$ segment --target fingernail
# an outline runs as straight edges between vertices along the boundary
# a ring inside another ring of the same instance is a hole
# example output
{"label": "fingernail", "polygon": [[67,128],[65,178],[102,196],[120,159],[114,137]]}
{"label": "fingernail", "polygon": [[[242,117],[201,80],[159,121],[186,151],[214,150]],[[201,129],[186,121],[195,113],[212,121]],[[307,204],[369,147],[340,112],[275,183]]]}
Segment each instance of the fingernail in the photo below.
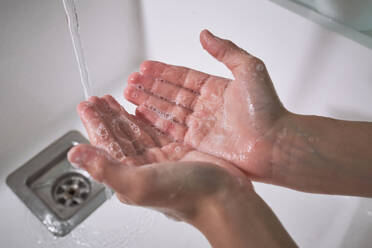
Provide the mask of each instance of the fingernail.
{"label": "fingernail", "polygon": [[76,169],[80,169],[80,165],[76,163],[70,162],[71,166]]}
{"label": "fingernail", "polygon": [[71,148],[69,151],[68,150],[67,157],[68,159],[72,166],[73,165],[75,167],[80,167],[81,159],[80,157],[75,155],[76,151],[76,147]]}

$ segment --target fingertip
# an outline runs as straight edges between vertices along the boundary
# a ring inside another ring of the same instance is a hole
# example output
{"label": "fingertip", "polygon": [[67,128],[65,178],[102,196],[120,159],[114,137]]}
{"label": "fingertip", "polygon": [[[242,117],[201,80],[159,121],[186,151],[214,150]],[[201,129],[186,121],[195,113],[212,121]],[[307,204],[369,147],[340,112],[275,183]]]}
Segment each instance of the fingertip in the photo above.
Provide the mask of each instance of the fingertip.
{"label": "fingertip", "polygon": [[152,65],[155,61],[150,60],[146,60],[142,62],[140,66],[140,72],[144,74],[150,71],[152,66]]}
{"label": "fingertip", "polygon": [[85,144],[80,144],[73,147],[68,151],[67,156],[69,162],[79,166],[83,165],[82,164],[86,158],[86,156],[83,156],[84,152],[86,151],[86,147],[91,145]]}
{"label": "fingertip", "polygon": [[127,85],[124,90],[123,93],[124,98],[128,100],[129,100],[130,92],[131,90],[129,85]]}
{"label": "fingertip", "polygon": [[111,95],[107,94],[108,95],[103,96],[104,101],[106,101],[106,102],[110,108],[116,111],[120,112],[123,109],[125,112],[125,110],[115,98]]}
{"label": "fingertip", "polygon": [[80,117],[86,110],[87,109],[93,107],[93,103],[89,101],[84,101],[80,103],[79,103],[76,108],[77,112],[79,115]]}
{"label": "fingertip", "polygon": [[88,98],[88,101],[94,103],[98,101],[99,101],[99,97],[97,96],[92,96]]}
{"label": "fingertip", "polygon": [[107,152],[103,150],[88,144],[80,144],[72,148],[71,148],[67,155],[69,162],[75,166],[82,168],[88,172],[94,179],[100,182],[103,182],[105,174],[104,172],[105,168],[110,167],[111,169],[111,165],[115,164],[116,160],[110,156]]}
{"label": "fingertip", "polygon": [[199,38],[200,38],[200,42],[203,48],[206,49],[207,41],[209,34],[210,33],[209,30],[205,29],[201,31]]}
{"label": "fingertip", "polygon": [[68,151],[67,156],[69,162],[72,163],[77,163],[75,162],[76,160],[76,155],[75,155],[77,151],[77,147],[75,146],[73,147]]}
{"label": "fingertip", "polygon": [[108,94],[106,94],[101,98],[104,98],[106,100],[111,100],[109,101],[114,100],[115,100],[113,96],[112,98],[112,95]]}
{"label": "fingertip", "polygon": [[124,95],[125,99],[128,99],[126,100],[131,101],[133,92],[133,91],[137,88],[132,85],[127,85],[125,89],[124,90]]}
{"label": "fingertip", "polygon": [[154,77],[158,77],[162,75],[161,74],[167,66],[167,64],[157,61],[149,60],[143,61],[140,67],[140,73],[143,75],[150,75]]}
{"label": "fingertip", "polygon": [[128,78],[128,83],[135,84],[136,84],[140,82],[141,74],[138,72],[134,72],[130,74]]}
{"label": "fingertip", "polygon": [[137,88],[136,86],[132,85],[128,85],[124,91],[124,96],[127,100],[136,105],[139,105],[147,100],[149,96],[145,93]]}
{"label": "fingertip", "polygon": [[203,29],[200,34],[200,37],[201,39],[213,37],[215,36],[207,29]]}
{"label": "fingertip", "polygon": [[211,41],[218,39],[220,39],[207,29],[205,29],[201,31],[200,36],[200,41],[204,49],[207,49],[210,44]]}

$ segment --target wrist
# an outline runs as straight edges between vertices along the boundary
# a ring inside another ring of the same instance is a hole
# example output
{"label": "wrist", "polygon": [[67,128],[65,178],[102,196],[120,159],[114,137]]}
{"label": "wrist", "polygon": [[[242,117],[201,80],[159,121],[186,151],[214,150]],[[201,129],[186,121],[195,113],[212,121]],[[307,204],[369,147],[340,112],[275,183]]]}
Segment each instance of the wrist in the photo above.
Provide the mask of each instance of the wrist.
{"label": "wrist", "polygon": [[[276,137],[273,148],[272,159],[272,181],[271,183],[303,191],[313,191],[311,184],[319,184],[314,180],[320,165],[324,163],[317,151],[318,148],[316,144],[319,140],[318,134],[316,134],[308,120],[309,116],[288,113],[281,121]],[[314,116],[313,116],[310,118],[319,118]]]}
{"label": "wrist", "polygon": [[364,122],[357,122],[338,120],[325,117],[316,116],[289,114],[283,123],[282,127],[278,133],[273,150],[273,164],[272,183],[307,192],[331,194],[339,194],[369,196],[371,195],[371,179],[372,175],[370,167],[372,159],[370,148],[372,133],[372,127],[370,123]]}
{"label": "wrist", "polygon": [[246,208],[247,205],[255,205],[259,196],[253,191],[251,186],[247,188],[244,184],[240,186],[236,185],[230,185],[213,196],[200,204],[201,206],[198,210],[198,214],[192,219],[191,224],[204,234],[214,248],[225,247],[246,247],[247,241],[243,231],[246,229],[250,221],[255,221],[256,217],[254,213],[250,216],[251,220],[244,217],[249,209]]}
{"label": "wrist", "polygon": [[300,129],[298,120],[301,116],[288,112],[284,117],[279,120],[277,124],[275,137],[273,142],[271,163],[272,169],[270,183],[286,186],[286,182],[288,179],[288,173],[292,168],[294,164],[298,162],[299,156],[304,153],[300,153],[303,146],[302,141],[298,138],[302,137],[298,135],[298,130]]}
{"label": "wrist", "polygon": [[201,213],[192,224],[202,232],[214,248],[231,247],[239,248],[244,247],[296,247],[296,245],[283,227],[280,222],[271,210],[261,198],[252,190],[248,190],[243,187],[230,188],[231,192],[222,193],[207,204],[204,207]]}

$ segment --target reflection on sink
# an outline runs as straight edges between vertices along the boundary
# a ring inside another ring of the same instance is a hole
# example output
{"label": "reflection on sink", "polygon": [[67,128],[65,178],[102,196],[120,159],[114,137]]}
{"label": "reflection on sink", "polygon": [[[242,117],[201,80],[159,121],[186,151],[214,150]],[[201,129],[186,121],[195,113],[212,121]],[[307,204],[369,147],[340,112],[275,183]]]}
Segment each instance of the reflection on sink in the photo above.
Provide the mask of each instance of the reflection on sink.
{"label": "reflection on sink", "polygon": [[8,176],[7,181],[8,185],[44,225],[56,236],[65,236],[75,227],[87,217],[106,200],[105,188],[103,185],[96,182],[84,171],[72,167],[68,161],[66,156],[69,149],[74,145],[88,142],[78,131],[71,131],[49,146],[21,167]]}

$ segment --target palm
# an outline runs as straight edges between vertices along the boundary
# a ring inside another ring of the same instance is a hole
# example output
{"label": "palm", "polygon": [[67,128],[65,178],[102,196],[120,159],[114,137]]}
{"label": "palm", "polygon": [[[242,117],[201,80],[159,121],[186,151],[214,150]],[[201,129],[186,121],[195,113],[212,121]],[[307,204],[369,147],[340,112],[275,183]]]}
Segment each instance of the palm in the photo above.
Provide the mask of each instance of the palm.
{"label": "palm", "polygon": [[[252,175],[258,177],[268,176],[271,171],[270,161],[277,131],[279,127],[278,120],[285,112],[276,94],[266,70],[262,62],[240,50],[226,58],[221,57],[220,52],[212,47],[207,49],[213,55],[224,62],[234,73],[235,81],[210,75],[183,67],[174,66],[152,61],[147,61],[142,64],[140,73],[135,73],[130,76],[128,85],[125,92],[125,97],[130,101],[138,105],[137,112],[159,129],[168,134],[174,139],[185,143],[198,150],[226,160],[231,162]],[[221,55],[226,57],[226,52]]]}
{"label": "palm", "polygon": [[78,107],[79,114],[87,130],[91,143],[96,146],[104,149],[113,157],[129,165],[133,165],[137,166],[147,164],[171,161],[180,161],[184,160],[191,161],[201,161],[213,163],[226,168],[236,174],[241,173],[228,163],[212,156],[196,151],[181,143],[174,142],[156,129],[148,124],[139,117],[128,114],[111,96],[107,95],[101,98],[92,97],[87,101],[81,103]]}

